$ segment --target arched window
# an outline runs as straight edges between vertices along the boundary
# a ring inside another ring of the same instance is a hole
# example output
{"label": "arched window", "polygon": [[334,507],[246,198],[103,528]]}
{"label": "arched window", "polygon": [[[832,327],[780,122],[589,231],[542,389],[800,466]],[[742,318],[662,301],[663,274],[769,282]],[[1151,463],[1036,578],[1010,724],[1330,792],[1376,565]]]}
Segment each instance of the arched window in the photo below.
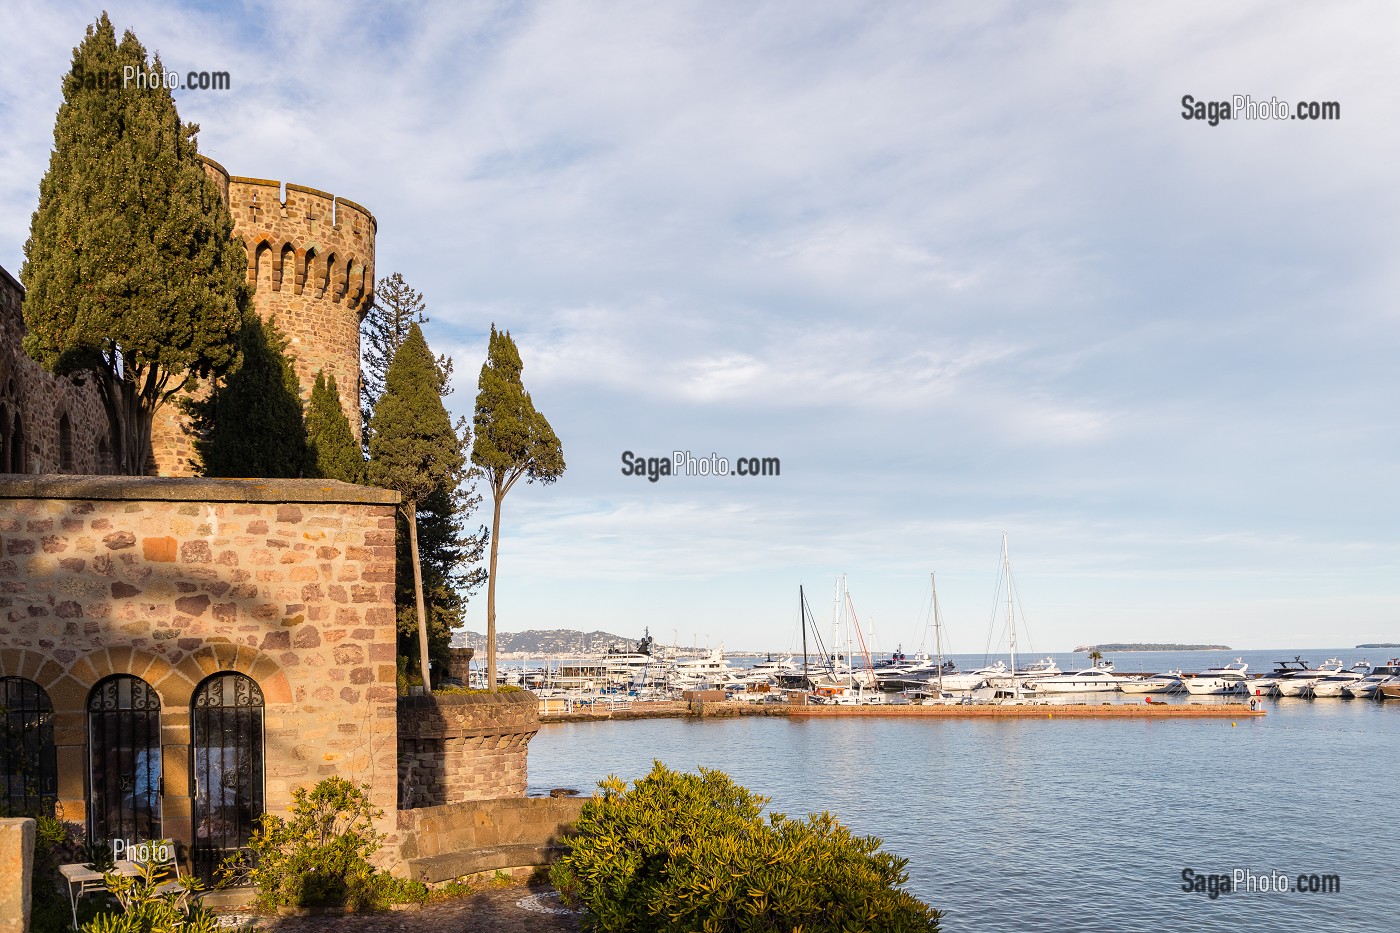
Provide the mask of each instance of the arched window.
{"label": "arched window", "polygon": [[0,758],[0,806],[8,809],[8,815],[52,815],[57,795],[57,771],[52,704],[46,692],[35,682],[20,677],[2,677],[0,681]]}
{"label": "arched window", "polygon": [[161,786],[160,699],[154,689],[139,677],[119,675],[101,680],[90,693],[88,710],[90,800],[89,813],[89,839],[95,841],[117,839],[148,841],[161,839]]}
{"label": "arched window", "polygon": [[245,848],[264,809],[263,767],[263,725],[264,699],[258,684],[246,675],[221,671],[202,682],[194,693],[191,705],[191,796],[193,800],[194,842],[193,852],[195,872],[208,883],[223,860]]}
{"label": "arched window", "polygon": [[8,405],[0,404],[0,473],[10,473],[9,453],[10,449],[10,432],[11,420]]}
{"label": "arched window", "polygon": [[23,473],[28,472],[28,465],[25,453],[25,443],[22,419],[18,410],[13,417],[10,433],[9,471],[13,473]]}
{"label": "arched window", "polygon": [[73,473],[75,466],[72,423],[66,411],[60,418],[59,425],[59,453],[60,469],[64,472]]}

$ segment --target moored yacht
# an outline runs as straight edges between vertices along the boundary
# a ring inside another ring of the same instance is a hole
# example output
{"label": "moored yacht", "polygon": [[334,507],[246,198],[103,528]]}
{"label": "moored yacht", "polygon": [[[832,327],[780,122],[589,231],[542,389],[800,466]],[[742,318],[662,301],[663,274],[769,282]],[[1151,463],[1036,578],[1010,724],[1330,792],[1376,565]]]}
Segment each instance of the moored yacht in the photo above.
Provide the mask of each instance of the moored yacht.
{"label": "moored yacht", "polygon": [[1250,695],[1260,697],[1277,695],[1279,691],[1279,683],[1309,670],[1308,662],[1303,660],[1298,655],[1295,659],[1276,661],[1274,669],[1269,674],[1245,680],[1245,692]]}
{"label": "moored yacht", "polygon": [[1111,665],[1107,667],[1096,667],[1073,672],[1032,679],[1024,684],[1025,688],[1039,694],[1056,693],[1112,692],[1119,690],[1119,679],[1112,673]]}
{"label": "moored yacht", "polygon": [[1179,692],[1183,690],[1182,671],[1178,670],[1154,674],[1145,678],[1121,678],[1118,685],[1122,693],[1139,695],[1146,694],[1170,694]]}
{"label": "moored yacht", "polygon": [[1371,699],[1380,697],[1379,688],[1387,682],[1400,675],[1400,659],[1391,659],[1389,664],[1375,667],[1371,671],[1365,678],[1344,686],[1343,691],[1349,696],[1359,699]]}
{"label": "moored yacht", "polygon": [[1364,679],[1371,672],[1371,665],[1363,661],[1355,665],[1350,669],[1337,672],[1328,676],[1315,680],[1312,685],[1311,695],[1317,698],[1340,698],[1350,696],[1345,692],[1346,688]]}
{"label": "moored yacht", "polygon": [[1208,669],[1193,675],[1185,675],[1184,680],[1186,690],[1193,695],[1226,695],[1244,692],[1247,664],[1238,659],[1234,663]]}
{"label": "moored yacht", "polygon": [[1332,658],[1317,668],[1296,672],[1289,677],[1278,681],[1277,688],[1280,695],[1284,697],[1301,697],[1307,695],[1316,681],[1336,673],[1344,669],[1344,664],[1340,659]]}
{"label": "moored yacht", "polygon": [[1017,669],[1014,676],[1007,670],[1003,668],[1000,672],[987,675],[986,680],[989,687],[1008,688],[1013,686],[1013,681],[1024,687],[1031,681],[1049,677],[1057,676],[1063,673],[1053,658],[1048,656],[1023,668]]}

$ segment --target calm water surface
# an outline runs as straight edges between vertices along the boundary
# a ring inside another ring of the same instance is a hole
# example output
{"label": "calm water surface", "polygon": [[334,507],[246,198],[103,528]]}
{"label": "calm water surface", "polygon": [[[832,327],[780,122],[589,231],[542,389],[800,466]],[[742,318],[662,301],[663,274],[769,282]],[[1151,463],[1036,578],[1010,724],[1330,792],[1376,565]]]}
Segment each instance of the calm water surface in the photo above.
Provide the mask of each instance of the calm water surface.
{"label": "calm water surface", "polygon": [[[546,725],[530,745],[530,783],[533,789],[567,786],[585,789],[610,773],[632,780],[646,774],[655,758],[676,769],[719,768],[790,815],[829,809],[855,830],[881,837],[889,850],[909,859],[910,891],[945,912],[948,931],[1203,930],[1399,931],[1400,835],[1393,826],[1400,813],[1400,701],[1267,700],[1267,717],[1232,721],[978,720],[913,721],[870,719],[823,721],[754,718],[726,721],[665,720]],[[1331,873],[1341,877],[1339,894],[1230,894],[1214,899],[1181,891],[1183,868],[1203,873]],[[1146,671],[1181,664],[1191,671],[1234,656],[1147,655]],[[1299,652],[1245,652],[1251,670]],[[1118,655],[1118,670],[1137,670],[1136,655]],[[1337,652],[1301,653],[1316,663]],[[1343,657],[1348,663],[1367,654],[1348,649]]]}

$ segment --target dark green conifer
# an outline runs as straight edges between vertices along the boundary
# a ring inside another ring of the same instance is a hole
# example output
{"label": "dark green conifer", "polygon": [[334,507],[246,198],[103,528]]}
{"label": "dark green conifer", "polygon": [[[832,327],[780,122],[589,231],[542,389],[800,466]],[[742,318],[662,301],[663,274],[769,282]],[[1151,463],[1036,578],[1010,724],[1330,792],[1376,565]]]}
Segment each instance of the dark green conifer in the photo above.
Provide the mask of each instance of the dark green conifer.
{"label": "dark green conifer", "polygon": [[498,332],[493,323],[489,339],[488,357],[481,370],[474,417],[474,441],[470,458],[485,473],[493,495],[493,521],[490,533],[490,551],[487,591],[487,676],[489,689],[496,690],[495,599],[501,510],[504,497],[522,476],[529,482],[554,483],[566,469],[561,444],[546,418],[536,410],[522,380],[523,365],[516,345],[508,332]]}
{"label": "dark green conifer", "polygon": [[362,482],[365,467],[359,445],[355,443],[352,430],[343,409],[335,377],[320,370],[317,374],[306,415],[307,447],[310,475],[352,483]]}
{"label": "dark green conifer", "polygon": [[197,155],[196,125],[181,123],[170,91],[155,80],[140,87],[120,81],[126,65],[145,73],[164,70],[159,58],[148,63],[145,50],[130,30],[118,44],[111,21],[104,12],[75,49],[54,128],[54,145],[27,241],[21,279],[26,289],[24,350],[54,373],[91,374],[108,415],[110,439],[120,472],[142,475],[149,465],[151,425],[158,408],[199,378],[218,374],[232,364],[246,299],[244,247],[234,239],[232,217]]}
{"label": "dark green conifer", "polygon": [[[378,281],[374,302],[361,323],[362,348],[361,391],[362,423],[366,426],[364,444],[368,448],[373,410],[384,390],[387,372],[395,355],[414,324],[421,326],[428,324],[424,295],[410,286],[401,273],[396,272]],[[452,360],[444,355],[437,358],[441,396],[451,394]]]}
{"label": "dark green conifer", "polygon": [[416,322],[396,353],[386,374],[385,386],[372,415],[368,474],[371,484],[398,491],[403,498],[399,508],[408,528],[408,547],[413,576],[420,670],[425,686],[431,684],[429,672],[429,640],[419,530],[419,508],[432,497],[457,489],[466,466],[462,443],[441,400],[438,366]]}
{"label": "dark green conifer", "polygon": [[207,399],[186,404],[197,434],[195,447],[204,475],[219,477],[297,477],[303,475],[308,465],[307,437],[299,386],[292,359],[285,353],[289,342],[272,321],[266,324],[250,313],[238,338],[240,357],[235,369],[216,385]]}

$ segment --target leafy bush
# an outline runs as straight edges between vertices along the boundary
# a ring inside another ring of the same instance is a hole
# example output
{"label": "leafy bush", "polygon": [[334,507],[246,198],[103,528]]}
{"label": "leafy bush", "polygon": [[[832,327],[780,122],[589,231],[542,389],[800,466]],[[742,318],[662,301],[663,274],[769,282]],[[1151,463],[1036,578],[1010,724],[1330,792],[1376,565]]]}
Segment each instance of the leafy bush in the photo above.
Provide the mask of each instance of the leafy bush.
{"label": "leafy bush", "polygon": [[856,837],[827,812],[794,821],[781,814],[762,815],[768,800],[743,789],[722,772],[701,768],[699,775],[676,773],[657,762],[649,776],[635,782],[631,790],[617,777],[599,783],[602,794],[585,803],[569,851],[555,865],[550,875],[567,901],[584,907],[583,927],[593,933],[687,931],[743,933],[801,929],[805,933],[938,931],[940,913],[904,891],[906,860],[882,851],[877,837]]}
{"label": "leafy bush", "polygon": [[137,877],[123,877],[109,872],[105,877],[106,887],[118,902],[122,912],[101,914],[82,926],[82,933],[214,933],[217,926],[216,917],[191,897],[202,888],[197,878],[181,876],[178,887],[162,892],[162,882],[157,879],[157,866],[148,863]]}
{"label": "leafy bush", "polygon": [[280,907],[329,907],[354,911],[372,909],[394,902],[426,900],[427,890],[421,883],[398,880],[375,868],[369,860],[384,840],[372,823],[384,814],[367,798],[368,785],[360,786],[337,776],[323,780],[309,791],[304,787],[294,790],[291,820],[264,814],[248,846],[256,853],[253,865],[247,868],[231,862],[224,867],[224,884],[244,876],[259,887],[256,904],[265,910]]}
{"label": "leafy bush", "polygon": [[[484,694],[492,692],[484,688],[476,688],[452,685],[436,687],[433,692],[436,695],[468,695]],[[502,684],[497,687],[496,693],[505,693],[522,692],[524,688],[517,685],[507,684]]]}

